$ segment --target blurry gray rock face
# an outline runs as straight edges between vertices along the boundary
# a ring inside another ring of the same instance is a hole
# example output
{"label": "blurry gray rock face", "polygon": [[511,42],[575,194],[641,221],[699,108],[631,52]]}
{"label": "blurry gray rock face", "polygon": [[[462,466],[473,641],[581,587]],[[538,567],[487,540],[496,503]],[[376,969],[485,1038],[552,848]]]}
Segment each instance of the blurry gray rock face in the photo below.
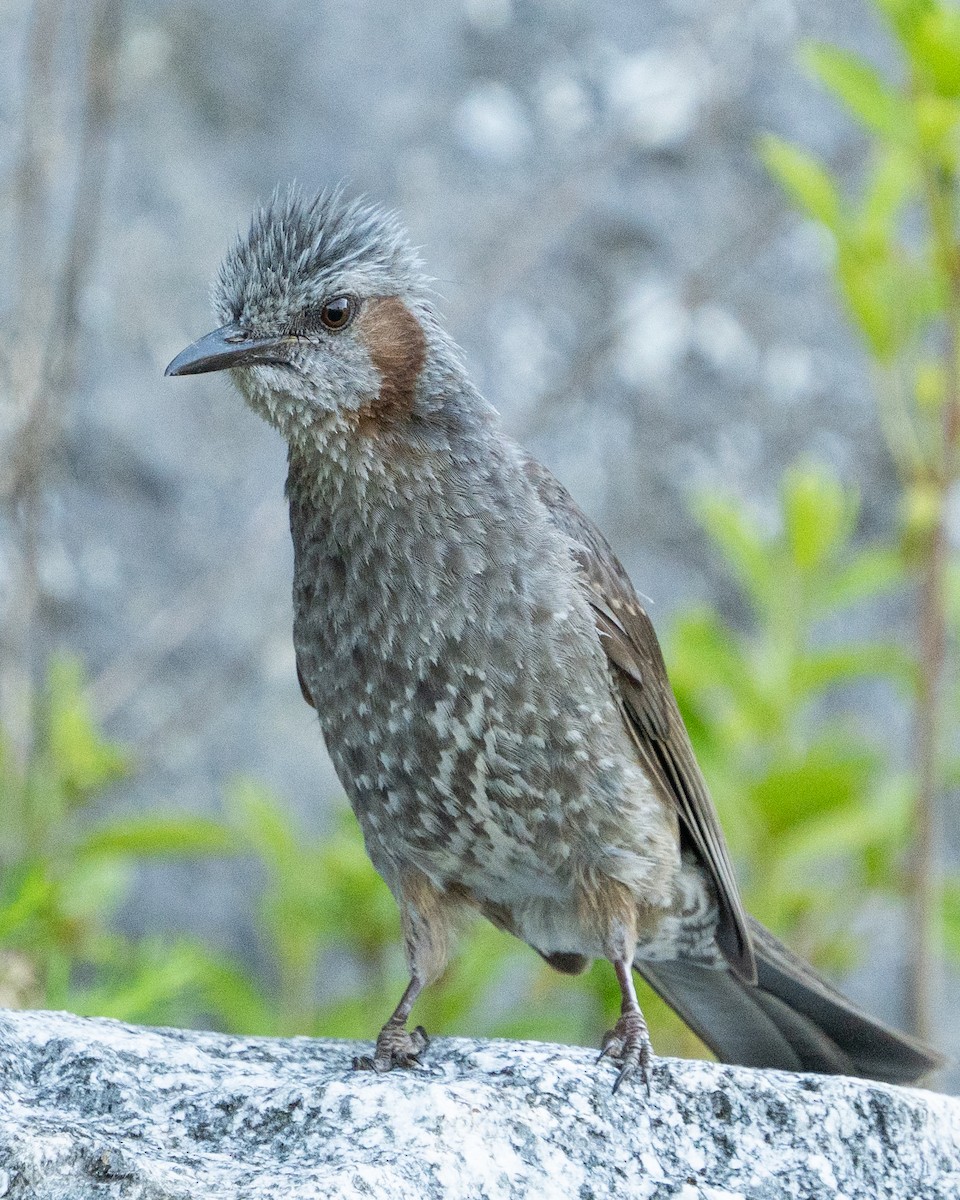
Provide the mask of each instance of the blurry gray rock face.
{"label": "blurry gray rock face", "polygon": [[[837,164],[861,150],[851,127],[796,68],[798,41],[809,34],[861,45],[875,35],[867,7],[806,0],[488,0],[298,4],[131,0],[125,7],[120,98],[98,266],[84,293],[81,374],[51,495],[42,565],[44,615],[53,638],[83,655],[108,732],[131,746],[139,771],[123,802],[151,809],[215,810],[230,776],[251,773],[283,795],[313,827],[341,794],[295,681],[290,634],[291,559],[282,492],[285,460],[279,439],[244,408],[222,377],[162,381],[164,362],[212,324],[207,287],[228,242],[274,185],[295,177],[312,189],[341,180],[401,210],[437,279],[448,324],[509,429],[546,460],[611,537],[660,621],[676,606],[721,589],[686,510],[690,489],[722,483],[762,505],[786,461],[812,451],[864,483],[869,520],[883,508],[883,464],[863,360],[833,301],[820,242],[791,214],[757,162],[753,141],[766,128],[802,142]],[[145,871],[125,920],[130,927],[199,930],[235,947],[243,943],[251,881],[234,867],[201,866]],[[5,128],[15,132],[23,81],[16,68],[26,36],[25,8],[0,7],[0,35],[9,51],[0,97]]]}
{"label": "blurry gray rock face", "polygon": [[678,1060],[658,1062],[649,1099],[639,1086],[611,1095],[612,1071],[586,1050],[530,1043],[444,1039],[431,1046],[424,1068],[379,1076],[349,1070],[359,1043],[252,1039],[170,1030],[150,1030],[50,1012],[0,1015],[0,1195],[13,1200],[181,1200],[186,1197],[242,1197],[246,1200],[304,1200],[318,1196],[511,1200],[517,1197],[576,1198],[627,1196],[652,1200],[813,1200],[830,1196],[864,1200],[885,1196],[927,1200],[953,1200],[960,1190],[960,1100],[854,1080],[746,1070]]}

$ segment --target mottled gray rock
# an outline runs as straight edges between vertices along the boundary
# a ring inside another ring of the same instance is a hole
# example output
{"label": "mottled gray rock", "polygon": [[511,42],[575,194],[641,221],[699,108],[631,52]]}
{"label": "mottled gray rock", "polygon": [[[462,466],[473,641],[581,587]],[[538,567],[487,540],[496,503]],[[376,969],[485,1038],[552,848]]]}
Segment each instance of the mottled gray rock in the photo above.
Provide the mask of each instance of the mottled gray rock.
{"label": "mottled gray rock", "polygon": [[649,1099],[639,1086],[611,1095],[613,1070],[584,1049],[537,1044],[443,1039],[429,1049],[423,1069],[380,1077],[350,1071],[355,1044],[304,1039],[248,1039],[185,1031],[148,1029],[57,1013],[3,1012],[0,1023],[0,1195],[15,1200],[154,1200],[352,1197],[537,1198],[630,1196],[656,1200],[768,1200],[794,1198],[948,1200],[960,1196],[960,1102],[937,1095],[851,1080],[729,1068],[703,1062],[661,1060]]}

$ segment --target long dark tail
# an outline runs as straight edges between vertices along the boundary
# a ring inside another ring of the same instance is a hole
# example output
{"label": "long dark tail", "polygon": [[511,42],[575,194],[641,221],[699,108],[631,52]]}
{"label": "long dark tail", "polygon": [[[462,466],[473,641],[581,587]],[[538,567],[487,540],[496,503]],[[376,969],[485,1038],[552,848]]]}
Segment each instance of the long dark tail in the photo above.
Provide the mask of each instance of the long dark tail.
{"label": "long dark tail", "polygon": [[680,960],[666,962],[637,961],[636,968],[723,1062],[747,1066],[859,1076],[898,1084],[911,1084],[944,1062],[938,1054],[919,1042],[882,1025],[853,1005],[757,922],[750,919],[750,930],[756,955],[758,984],[748,985],[730,970],[715,970]]}

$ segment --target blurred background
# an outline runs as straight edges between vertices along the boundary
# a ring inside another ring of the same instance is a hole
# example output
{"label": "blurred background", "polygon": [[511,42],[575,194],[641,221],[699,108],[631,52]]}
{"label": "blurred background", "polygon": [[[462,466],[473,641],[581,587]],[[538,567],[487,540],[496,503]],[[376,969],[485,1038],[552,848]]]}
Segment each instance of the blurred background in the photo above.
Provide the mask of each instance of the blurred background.
{"label": "blurred background", "polygon": [[[395,910],[367,861],[294,672],[283,445],[218,376],[165,382],[165,362],[212,324],[208,287],[226,246],[278,182],[318,189],[338,182],[400,211],[436,280],[446,321],[509,431],[548,464],[607,533],[651,607],[681,703],[735,852],[750,908],[878,1015],[960,1052],[956,632],[960,621],[956,473],[960,299],[957,210],[960,19],[950,0],[605,0],[425,0],[417,5],[133,0],[0,2],[0,577],[0,1002],[264,1033],[373,1036],[404,985]],[[616,1007],[613,974],[600,963],[582,982],[552,976],[532,953],[485,928],[466,933],[458,963],[415,1013],[430,1030],[596,1043]],[[667,1053],[699,1053],[692,1037],[651,997],[655,1046]],[[957,1091],[953,1068],[934,1083]]]}

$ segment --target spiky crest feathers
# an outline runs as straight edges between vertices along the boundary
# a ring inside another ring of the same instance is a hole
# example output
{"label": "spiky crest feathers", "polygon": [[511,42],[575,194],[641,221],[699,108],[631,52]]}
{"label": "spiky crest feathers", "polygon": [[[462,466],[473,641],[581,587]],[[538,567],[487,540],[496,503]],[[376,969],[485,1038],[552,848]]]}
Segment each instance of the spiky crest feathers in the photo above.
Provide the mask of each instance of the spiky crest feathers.
{"label": "spiky crest feathers", "polygon": [[366,295],[400,295],[412,301],[428,301],[432,285],[396,214],[359,199],[347,201],[340,186],[310,198],[295,184],[283,191],[276,190],[268,203],[258,208],[247,232],[236,239],[220,268],[213,295],[215,309],[224,323],[236,322],[257,331],[272,331],[294,321],[298,314],[323,302],[333,291],[355,290]]}

